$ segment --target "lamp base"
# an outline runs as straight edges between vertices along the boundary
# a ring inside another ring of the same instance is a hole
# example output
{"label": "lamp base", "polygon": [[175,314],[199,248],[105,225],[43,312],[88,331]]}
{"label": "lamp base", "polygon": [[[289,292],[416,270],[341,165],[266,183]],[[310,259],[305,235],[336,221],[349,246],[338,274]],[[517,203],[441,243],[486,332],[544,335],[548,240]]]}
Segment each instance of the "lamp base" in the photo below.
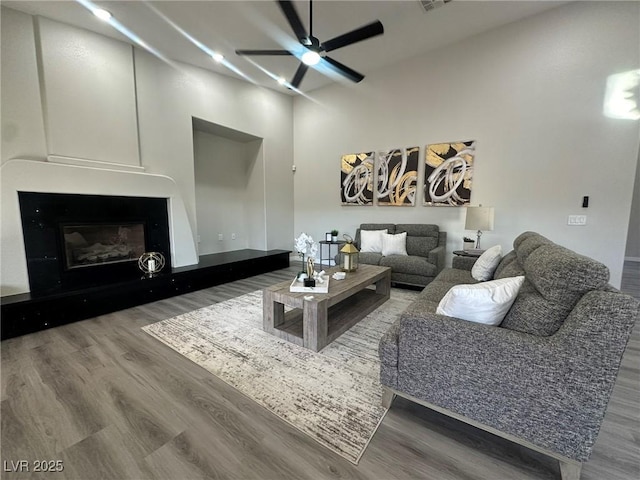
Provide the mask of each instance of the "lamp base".
{"label": "lamp base", "polygon": [[482,231],[478,230],[477,233],[477,237],[476,244],[475,248],[479,250],[480,248],[481,250],[481,242],[480,242],[482,234]]}

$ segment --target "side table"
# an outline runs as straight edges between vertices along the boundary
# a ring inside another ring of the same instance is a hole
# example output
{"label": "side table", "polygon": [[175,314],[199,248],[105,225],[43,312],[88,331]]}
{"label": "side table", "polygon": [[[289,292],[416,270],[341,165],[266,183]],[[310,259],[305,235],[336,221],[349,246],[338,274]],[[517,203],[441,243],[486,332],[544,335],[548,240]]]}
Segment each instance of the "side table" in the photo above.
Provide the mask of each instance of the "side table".
{"label": "side table", "polygon": [[463,270],[471,270],[473,266],[477,259],[481,256],[482,252],[477,250],[471,251],[457,250],[453,252],[454,256],[452,264],[452,267]]}
{"label": "side table", "polygon": [[[343,240],[335,241],[319,240],[320,248],[320,264],[324,264],[324,260],[328,260],[328,265],[334,265],[330,262],[332,262],[333,258],[331,254],[332,246],[336,245],[336,256],[340,250],[340,246],[347,242]],[[325,245],[327,248],[327,257],[324,256],[324,249]]]}
{"label": "side table", "polygon": [[457,256],[464,256],[477,258],[480,257],[485,250],[479,250],[473,249],[475,250],[459,250],[453,251],[453,254]]}

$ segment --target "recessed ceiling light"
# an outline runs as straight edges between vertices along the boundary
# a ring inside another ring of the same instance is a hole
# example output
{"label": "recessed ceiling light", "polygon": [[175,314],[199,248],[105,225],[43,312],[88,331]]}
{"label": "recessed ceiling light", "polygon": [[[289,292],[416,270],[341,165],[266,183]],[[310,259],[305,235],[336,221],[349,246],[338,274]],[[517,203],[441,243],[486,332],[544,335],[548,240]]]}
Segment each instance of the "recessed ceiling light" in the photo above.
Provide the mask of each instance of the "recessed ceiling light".
{"label": "recessed ceiling light", "polygon": [[215,52],[211,54],[211,55],[214,61],[219,62],[221,62],[224,58],[225,57],[221,54],[217,52]]}
{"label": "recessed ceiling light", "polygon": [[301,60],[303,63],[310,66],[315,65],[319,62],[321,57],[320,56],[317,52],[309,50],[302,55]]}
{"label": "recessed ceiling light", "polygon": [[92,12],[94,15],[104,21],[108,21],[112,16],[112,14],[108,11],[104,9],[99,8],[95,8]]}

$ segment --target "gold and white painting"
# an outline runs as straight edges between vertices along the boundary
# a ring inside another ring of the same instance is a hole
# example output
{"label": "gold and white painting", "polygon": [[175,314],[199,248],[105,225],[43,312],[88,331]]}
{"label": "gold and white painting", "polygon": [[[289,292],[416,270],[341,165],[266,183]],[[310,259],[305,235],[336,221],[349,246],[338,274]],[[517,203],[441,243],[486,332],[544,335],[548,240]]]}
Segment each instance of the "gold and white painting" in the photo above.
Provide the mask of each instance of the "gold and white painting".
{"label": "gold and white painting", "polygon": [[412,147],[404,149],[395,149],[388,151],[379,153],[376,159],[376,172],[377,176],[376,187],[377,204],[388,206],[414,206],[416,201],[416,196],[418,175],[419,147]]}
{"label": "gold and white painting", "polygon": [[340,183],[341,199],[342,205],[373,205],[373,184],[374,162],[374,152],[364,152],[355,154],[349,154],[341,156],[341,174]]}
{"label": "gold and white painting", "polygon": [[470,204],[476,141],[459,141],[461,142],[431,144],[426,146],[425,153],[424,192],[424,204],[431,206],[461,206]]}

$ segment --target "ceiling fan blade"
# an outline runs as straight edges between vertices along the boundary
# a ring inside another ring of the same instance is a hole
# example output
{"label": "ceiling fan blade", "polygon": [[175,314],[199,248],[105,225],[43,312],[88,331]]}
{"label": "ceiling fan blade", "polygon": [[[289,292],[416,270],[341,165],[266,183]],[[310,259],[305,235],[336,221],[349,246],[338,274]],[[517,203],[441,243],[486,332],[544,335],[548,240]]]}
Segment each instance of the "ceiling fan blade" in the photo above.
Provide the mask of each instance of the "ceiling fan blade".
{"label": "ceiling fan blade", "polygon": [[329,57],[324,56],[323,60],[327,62],[332,70],[341,75],[356,83],[357,83],[364,79],[364,75],[361,74],[339,62]]}
{"label": "ceiling fan blade", "polygon": [[291,82],[290,83],[292,87],[297,88],[300,84],[309,67],[309,66],[301,62]]}
{"label": "ceiling fan blade", "polygon": [[293,53],[289,51],[285,50],[244,50],[240,49],[242,50],[237,50],[234,52],[238,55],[250,56],[253,55],[283,55],[281,56],[289,55],[293,55]]}
{"label": "ceiling fan blade", "polygon": [[292,1],[288,0],[279,0],[278,3],[280,7],[288,21],[297,39],[302,42],[304,40],[308,37],[308,35],[294,6]]}
{"label": "ceiling fan blade", "polygon": [[384,27],[380,21],[376,20],[376,21],[364,26],[344,34],[322,43],[321,46],[324,51],[327,52],[376,36],[384,33]]}

